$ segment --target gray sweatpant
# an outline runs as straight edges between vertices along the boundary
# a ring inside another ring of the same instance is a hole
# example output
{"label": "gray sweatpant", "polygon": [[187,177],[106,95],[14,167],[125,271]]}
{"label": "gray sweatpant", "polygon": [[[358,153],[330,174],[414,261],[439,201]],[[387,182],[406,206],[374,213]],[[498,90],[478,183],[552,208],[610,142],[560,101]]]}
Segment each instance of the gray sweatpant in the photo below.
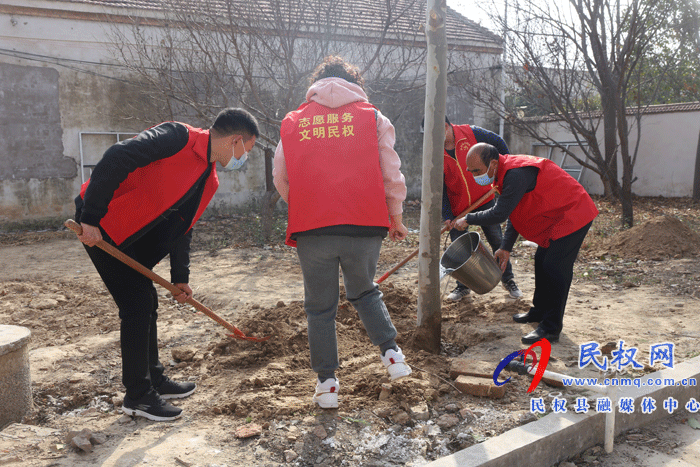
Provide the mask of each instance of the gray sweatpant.
{"label": "gray sweatpant", "polygon": [[304,303],[308,325],[308,336],[312,369],[317,373],[332,372],[339,367],[335,319],[339,300],[339,292],[338,267],[342,269],[347,298],[357,311],[372,343],[379,346],[393,340],[397,334],[382,298],[382,294],[373,280],[375,273],[382,241],[382,237],[313,236],[300,236],[297,240],[297,251],[304,279],[305,295]]}

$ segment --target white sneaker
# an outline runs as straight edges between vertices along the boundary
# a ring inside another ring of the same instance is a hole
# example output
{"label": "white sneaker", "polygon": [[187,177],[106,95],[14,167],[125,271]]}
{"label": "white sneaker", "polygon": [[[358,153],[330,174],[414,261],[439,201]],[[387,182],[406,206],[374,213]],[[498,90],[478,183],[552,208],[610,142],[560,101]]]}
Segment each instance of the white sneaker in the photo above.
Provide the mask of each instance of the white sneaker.
{"label": "white sneaker", "polygon": [[384,356],[381,356],[381,360],[389,373],[391,380],[394,380],[405,377],[411,374],[412,372],[411,368],[405,362],[404,356],[400,348],[396,352],[392,349],[387,350]]}
{"label": "white sneaker", "polygon": [[337,379],[328,378],[322,384],[318,379],[316,384],[315,393],[312,400],[322,408],[338,408],[338,397],[339,383]]}
{"label": "white sneaker", "polygon": [[447,297],[447,301],[457,302],[465,298],[469,301],[471,301],[470,289],[466,287],[462,286],[457,286]]}

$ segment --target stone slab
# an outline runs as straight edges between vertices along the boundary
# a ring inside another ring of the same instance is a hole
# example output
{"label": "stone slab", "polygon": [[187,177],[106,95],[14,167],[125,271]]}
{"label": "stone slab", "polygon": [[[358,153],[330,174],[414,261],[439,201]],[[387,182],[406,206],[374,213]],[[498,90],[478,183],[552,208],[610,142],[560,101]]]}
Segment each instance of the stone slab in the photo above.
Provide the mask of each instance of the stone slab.
{"label": "stone slab", "polygon": [[498,363],[487,362],[479,360],[459,358],[455,358],[451,363],[450,370],[450,378],[453,380],[462,375],[467,376],[473,376],[485,378],[492,378],[495,369]]}
{"label": "stone slab", "polygon": [[0,356],[13,352],[26,346],[31,336],[31,332],[28,328],[14,325],[0,325]]}

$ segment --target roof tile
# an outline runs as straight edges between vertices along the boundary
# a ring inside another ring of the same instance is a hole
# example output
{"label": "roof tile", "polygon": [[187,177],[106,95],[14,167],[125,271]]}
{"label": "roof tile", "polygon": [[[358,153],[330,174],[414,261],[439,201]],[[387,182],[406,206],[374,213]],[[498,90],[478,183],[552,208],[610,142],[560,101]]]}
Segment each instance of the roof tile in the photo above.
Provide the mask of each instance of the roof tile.
{"label": "roof tile", "polygon": [[[382,30],[387,5],[386,1],[372,0],[311,0],[320,6],[318,10],[307,8],[294,10],[294,14],[303,15],[309,26],[318,26],[318,16],[315,11],[335,11],[333,27],[346,29],[351,34],[365,35],[369,32],[377,33]],[[501,49],[501,38],[487,29],[470,20],[448,7],[446,22],[449,45],[476,46]],[[394,0],[394,14],[403,13],[396,21],[396,25],[392,32],[399,34],[412,34],[420,30],[425,22],[427,0]],[[158,12],[168,10],[168,0],[58,0],[67,3],[79,3],[114,8],[124,8],[148,10]],[[299,4],[291,0],[232,0],[233,5],[253,14],[258,13],[262,16],[272,11],[274,5],[282,7]],[[191,5],[196,3],[220,9],[223,13],[227,9],[225,0],[191,0],[186,4]]]}

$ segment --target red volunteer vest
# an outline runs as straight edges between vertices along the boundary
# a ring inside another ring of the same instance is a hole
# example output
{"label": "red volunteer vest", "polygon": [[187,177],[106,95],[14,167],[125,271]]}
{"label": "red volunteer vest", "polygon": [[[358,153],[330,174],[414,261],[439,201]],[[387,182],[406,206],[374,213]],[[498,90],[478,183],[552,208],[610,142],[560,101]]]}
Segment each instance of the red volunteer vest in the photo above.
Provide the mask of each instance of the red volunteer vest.
{"label": "red volunteer vest", "polygon": [[[209,139],[209,131],[185,125],[188,129],[189,137],[187,145],[177,153],[167,158],[156,161],[144,167],[138,168],[129,174],[116,190],[109,204],[107,214],[100,220],[100,225],[117,246],[139,232],[181,199],[204,173],[209,164],[207,154]],[[194,225],[204,211],[217,189],[219,184],[215,163],[212,163],[212,171],[206,182],[201,201],[190,227]],[[83,199],[90,180],[82,185],[80,195]]]}
{"label": "red volunteer vest", "polygon": [[[469,125],[453,125],[453,129],[455,137],[455,158],[452,158],[445,150],[444,157],[444,177],[446,189],[452,212],[455,216],[459,215],[474,203],[490,189],[492,185],[481,186],[476,183],[472,175],[467,169],[466,158],[469,150],[477,141]],[[483,204],[493,199],[495,195],[492,195],[481,204]]]}
{"label": "red volunteer vest", "polygon": [[502,192],[504,175],[510,169],[528,166],[536,166],[539,170],[535,189],[525,194],[509,217],[513,226],[523,237],[545,248],[549,246],[550,241],[561,238],[578,230],[593,220],[597,216],[598,211],[592,199],[581,185],[572,177],[551,160],[532,156],[520,155],[500,155],[496,186]]}
{"label": "red volunteer vest", "polygon": [[295,246],[296,242],[290,238],[292,234],[335,225],[351,225],[389,227],[390,225],[382,174],[380,166],[375,107],[368,103],[356,102],[337,108],[329,108],[314,102],[303,103],[296,111],[288,113],[281,125],[281,135],[289,181],[287,245]]}

